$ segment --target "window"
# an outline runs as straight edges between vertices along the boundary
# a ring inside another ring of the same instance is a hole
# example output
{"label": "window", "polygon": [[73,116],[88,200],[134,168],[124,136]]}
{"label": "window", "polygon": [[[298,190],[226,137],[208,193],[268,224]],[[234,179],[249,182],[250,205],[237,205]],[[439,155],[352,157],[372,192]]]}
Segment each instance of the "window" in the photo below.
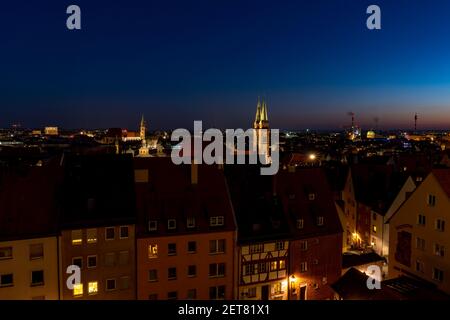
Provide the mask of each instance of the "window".
{"label": "window", "polygon": [[224,224],[224,216],[213,216],[215,217],[210,217],[210,226],[214,227],[215,226],[223,226]]}
{"label": "window", "polygon": [[284,241],[279,241],[277,242],[276,243],[276,250],[284,250],[285,246],[285,245]]}
{"label": "window", "polygon": [[270,271],[276,271],[278,269],[278,265],[277,261],[272,261],[270,264]]}
{"label": "window", "polygon": [[273,290],[274,294],[281,294],[283,293],[282,289],[282,285],[281,282],[278,282],[273,285]]}
{"label": "window", "polygon": [[422,261],[418,260],[416,262],[416,271],[423,273],[424,271],[424,263]]}
{"label": "window", "polygon": [[149,245],[148,248],[148,258],[150,259],[157,258],[158,256],[158,246],[155,244],[151,245]]}
{"label": "window", "polygon": [[175,280],[177,277],[177,272],[175,267],[170,267],[172,268],[168,268],[168,279],[171,280]]}
{"label": "window", "polygon": [[188,253],[195,253],[197,250],[196,241],[189,241],[188,244]]}
{"label": "window", "polygon": [[37,271],[32,271],[31,274],[31,285],[32,287],[37,286],[42,286],[44,283],[44,270],[39,270]]}
{"label": "window", "polygon": [[195,277],[196,275],[196,265],[189,265],[188,268],[188,277]]}
{"label": "window", "polygon": [[258,271],[259,273],[263,273],[267,272],[267,263],[259,263],[258,266]]}
{"label": "window", "polygon": [[250,254],[258,253],[262,253],[264,250],[264,245],[262,244],[258,244],[256,245],[251,245],[249,248]]}
{"label": "window", "polygon": [[90,268],[96,268],[97,266],[97,255],[91,255],[87,257],[87,267]]}
{"label": "window", "polygon": [[282,270],[286,268],[285,260],[279,260],[279,270]]}
{"label": "window", "polygon": [[443,232],[445,229],[445,221],[441,219],[437,219],[435,224],[436,230]]}
{"label": "window", "polygon": [[257,288],[255,287],[251,287],[253,288],[249,288],[247,292],[247,297],[250,298],[255,298],[257,294]]}
{"label": "window", "polygon": [[107,279],[106,282],[106,291],[111,291],[116,290],[116,279]]}
{"label": "window", "polygon": [[90,244],[97,243],[97,229],[93,228],[95,229],[87,229],[87,243]]}
{"label": "window", "polygon": [[426,222],[426,218],[425,215],[419,214],[418,217],[418,225],[425,226]]}
{"label": "window", "polygon": [[435,244],[434,249],[434,254],[437,256],[443,257],[444,255],[444,247],[443,245]]}
{"label": "window", "polygon": [[154,282],[158,280],[157,269],[153,269],[149,270],[149,282]]}
{"label": "window", "polygon": [[129,227],[127,226],[121,226],[120,229],[120,239],[127,239],[129,236]]}
{"label": "window", "polygon": [[157,229],[157,222],[156,220],[153,220],[149,221],[148,225],[149,231],[156,231]]}
{"label": "window", "polygon": [[13,285],[13,274],[1,274],[0,277],[0,287],[14,286]]}
{"label": "window", "polygon": [[72,259],[72,265],[76,265],[77,266],[81,269],[83,268],[83,258],[81,257],[75,257],[73,258]]}
{"label": "window", "polygon": [[304,225],[304,219],[297,219],[297,229],[303,229]]}
{"label": "window", "polygon": [[376,225],[373,225],[372,229],[373,233],[376,233],[377,232],[377,228]]}
{"label": "window", "polygon": [[308,244],[307,240],[303,240],[305,241],[300,241],[299,246],[300,246],[300,250],[302,251],[306,251],[308,248]]}
{"label": "window", "polygon": [[174,219],[169,219],[167,223],[168,226],[168,230],[172,230],[176,229],[176,220]]}
{"label": "window", "polygon": [[74,284],[73,289],[73,295],[74,297],[78,297],[83,296],[83,284],[81,283],[77,284]]}
{"label": "window", "polygon": [[311,201],[315,200],[315,193],[309,193],[308,195],[308,199]]}
{"label": "window", "polygon": [[300,265],[300,272],[302,272],[302,273],[307,271],[307,262],[301,262]]}
{"label": "window", "polygon": [[96,281],[92,282],[88,282],[88,294],[90,295],[94,295],[98,293],[98,282]]}
{"label": "window", "polygon": [[192,229],[190,228],[195,228],[195,219],[194,217],[191,217],[187,218],[187,228]]}
{"label": "window", "polygon": [[440,282],[443,282],[444,278],[444,271],[441,270],[437,268],[433,268],[433,271],[432,276],[433,280]]}
{"label": "window", "polygon": [[211,300],[218,299],[224,299],[225,297],[225,286],[217,286],[215,287],[210,287],[209,290],[209,297]]}
{"label": "window", "polygon": [[158,300],[158,295],[156,294],[150,294],[149,296],[149,300]]}
{"label": "window", "polygon": [[168,292],[167,299],[170,300],[177,300],[178,296],[178,295],[177,291],[170,291],[172,292]]}
{"label": "window", "polygon": [[433,195],[429,194],[428,197],[428,205],[434,207],[436,203],[436,199],[435,195]]}
{"label": "window", "polygon": [[82,243],[82,230],[72,230],[71,234],[72,238],[72,245],[81,245]]}
{"label": "window", "polygon": [[41,244],[31,244],[29,248],[30,252],[29,256],[30,260],[34,260],[43,258],[44,256],[44,250],[42,242]]}
{"label": "window", "polygon": [[425,240],[421,238],[417,237],[416,240],[416,248],[420,250],[425,250]]}
{"label": "window", "polygon": [[221,277],[225,276],[225,263],[215,263],[209,265],[209,277]]}
{"label": "window", "polygon": [[123,251],[119,252],[119,265],[124,266],[129,264],[129,251]]}
{"label": "window", "polygon": [[317,226],[323,226],[324,222],[324,218],[323,216],[319,216],[318,218],[317,216]]}
{"label": "window", "polygon": [[209,253],[211,254],[224,253],[225,251],[225,239],[222,239],[218,240],[210,240],[210,248]]}
{"label": "window", "polygon": [[105,239],[108,240],[114,240],[115,238],[115,228],[113,227],[109,227],[104,230],[106,230],[105,233]]}
{"label": "window", "polygon": [[115,253],[106,253],[105,256],[105,265],[108,266],[114,266],[115,264]]}
{"label": "window", "polygon": [[121,290],[125,290],[129,289],[130,278],[127,276],[125,276],[120,278],[120,288]]}
{"label": "window", "polygon": [[187,293],[187,299],[193,300],[191,299],[196,299],[197,295],[196,293],[197,293],[196,289],[189,289]]}
{"label": "window", "polygon": [[254,264],[246,264],[244,267],[244,274],[247,275],[253,275],[255,273],[255,269]]}
{"label": "window", "polygon": [[176,244],[174,243],[169,243],[168,246],[168,255],[176,255],[177,251],[176,248]]}

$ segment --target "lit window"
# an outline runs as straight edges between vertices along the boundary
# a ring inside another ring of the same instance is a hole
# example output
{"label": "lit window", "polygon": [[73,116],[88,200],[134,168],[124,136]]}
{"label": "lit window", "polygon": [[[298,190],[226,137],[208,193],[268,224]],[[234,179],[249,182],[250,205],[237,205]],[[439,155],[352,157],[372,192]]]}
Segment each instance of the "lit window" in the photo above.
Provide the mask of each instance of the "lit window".
{"label": "lit window", "polygon": [[150,221],[149,222],[149,231],[156,231],[157,229],[157,222],[156,220],[152,220]]}
{"label": "lit window", "polygon": [[88,285],[88,294],[90,295],[94,295],[98,293],[98,282],[96,281],[94,282],[89,282]]}
{"label": "lit window", "polygon": [[115,228],[113,227],[107,227],[105,230],[105,239],[108,240],[114,240],[115,238]]}
{"label": "lit window", "polygon": [[129,230],[128,226],[121,226],[120,229],[120,239],[125,239],[129,237]]}
{"label": "lit window", "polygon": [[286,260],[279,260],[279,269],[282,270],[286,268],[285,261]]}
{"label": "lit window", "polygon": [[95,229],[87,229],[87,243],[90,244],[97,243],[97,229],[93,228]]}
{"label": "lit window", "polygon": [[374,234],[375,233],[377,232],[377,228],[374,224],[373,226],[373,230],[372,228]]}
{"label": "lit window", "polygon": [[156,258],[158,257],[158,245],[154,244],[155,245],[149,245],[148,248],[148,255],[149,259]]}
{"label": "lit window", "polygon": [[270,264],[270,271],[276,271],[278,269],[278,265],[277,261],[272,261]]}
{"label": "lit window", "polygon": [[256,245],[251,245],[249,248],[250,254],[261,253],[264,251],[264,244],[258,244]]}
{"label": "lit window", "polygon": [[83,284],[81,283],[79,284],[74,284],[73,291],[73,296],[75,297],[82,296],[83,294]]}
{"label": "lit window", "polygon": [[255,298],[257,294],[257,288],[255,287],[251,287],[253,288],[249,288],[247,293],[247,297],[250,298]]}
{"label": "lit window", "polygon": [[297,219],[297,229],[303,229],[304,225],[304,220],[302,219]]}
{"label": "lit window", "polygon": [[187,228],[194,228],[195,226],[195,219],[194,217],[190,217],[188,218],[187,219]]}
{"label": "lit window", "polygon": [[174,219],[169,219],[168,222],[168,230],[172,230],[176,229],[176,220]]}
{"label": "lit window", "polygon": [[310,201],[316,200],[315,199],[315,193],[309,193],[308,198]]}
{"label": "lit window", "polygon": [[81,245],[82,243],[82,230],[72,230],[72,245]]}
{"label": "lit window", "polygon": [[274,294],[281,294],[283,293],[282,288],[282,283],[280,282],[278,282],[273,285],[273,290]]}

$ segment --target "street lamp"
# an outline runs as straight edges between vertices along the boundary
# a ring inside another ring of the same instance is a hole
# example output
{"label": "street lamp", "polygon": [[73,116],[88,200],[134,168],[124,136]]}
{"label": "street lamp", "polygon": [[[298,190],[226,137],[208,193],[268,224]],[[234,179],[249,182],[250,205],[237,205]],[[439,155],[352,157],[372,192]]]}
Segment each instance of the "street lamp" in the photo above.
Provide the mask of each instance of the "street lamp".
{"label": "street lamp", "polygon": [[289,300],[291,300],[292,296],[296,294],[296,282],[297,280],[294,274],[292,274],[289,278],[290,287],[289,294]]}

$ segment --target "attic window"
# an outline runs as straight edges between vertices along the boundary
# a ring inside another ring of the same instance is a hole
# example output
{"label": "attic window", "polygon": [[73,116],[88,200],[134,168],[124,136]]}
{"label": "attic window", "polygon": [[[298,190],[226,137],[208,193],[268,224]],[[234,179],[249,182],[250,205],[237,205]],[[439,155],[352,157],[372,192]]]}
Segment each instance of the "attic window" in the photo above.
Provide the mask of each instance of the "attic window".
{"label": "attic window", "polygon": [[187,228],[194,228],[195,226],[195,219],[194,217],[190,217],[188,218],[187,219]]}
{"label": "attic window", "polygon": [[315,200],[315,195],[316,197],[315,193],[309,193],[308,195],[308,199],[311,201]]}
{"label": "attic window", "polygon": [[323,226],[324,222],[324,218],[323,216],[319,216],[318,218],[317,216],[317,225],[319,226]]}
{"label": "attic window", "polygon": [[417,176],[416,178],[416,182],[422,182],[423,178],[421,176]]}
{"label": "attic window", "polygon": [[304,225],[304,219],[297,219],[297,224],[296,222],[297,228],[298,229],[303,229]]}
{"label": "attic window", "polygon": [[174,219],[168,219],[168,230],[172,230],[176,229],[176,220]]}
{"label": "attic window", "polygon": [[149,220],[149,224],[148,227],[149,231],[156,231],[157,229],[157,221],[155,220],[151,220],[150,222]]}
{"label": "attic window", "polygon": [[214,217],[210,217],[210,226],[223,226],[224,224],[224,216],[212,216]]}

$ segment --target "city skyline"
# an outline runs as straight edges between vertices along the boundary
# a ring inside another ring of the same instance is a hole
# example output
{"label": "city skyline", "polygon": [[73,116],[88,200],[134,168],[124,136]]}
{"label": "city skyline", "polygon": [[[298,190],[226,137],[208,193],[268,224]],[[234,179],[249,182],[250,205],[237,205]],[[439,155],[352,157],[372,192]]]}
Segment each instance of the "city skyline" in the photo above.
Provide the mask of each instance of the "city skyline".
{"label": "city skyline", "polygon": [[365,25],[369,0],[351,4],[347,1],[290,1],[281,6],[265,1],[214,3],[199,1],[190,2],[150,3],[134,0],[125,8],[103,1],[93,3],[78,1],[82,14],[82,30],[72,31],[65,28],[67,2],[56,6],[47,0],[21,7],[8,3],[0,21],[0,28],[10,31],[5,34],[6,51],[1,52],[7,64],[3,67],[0,127],[10,127],[14,122],[30,128],[53,124],[66,128],[103,128],[114,127],[135,128],[140,114],[145,114],[152,129],[170,129],[189,126],[195,120],[202,120],[208,127],[231,128],[250,128],[257,96],[267,96],[272,127],[284,129],[340,129],[349,124],[348,111],[356,113],[356,121],[362,128],[399,129],[413,129],[415,112],[419,114],[418,129],[445,129],[450,122],[450,116],[447,112],[450,100],[450,64],[447,58],[450,53],[447,36],[450,27],[445,19],[450,3],[436,1],[433,7],[417,1],[378,1],[382,15],[382,30],[368,30]]}

